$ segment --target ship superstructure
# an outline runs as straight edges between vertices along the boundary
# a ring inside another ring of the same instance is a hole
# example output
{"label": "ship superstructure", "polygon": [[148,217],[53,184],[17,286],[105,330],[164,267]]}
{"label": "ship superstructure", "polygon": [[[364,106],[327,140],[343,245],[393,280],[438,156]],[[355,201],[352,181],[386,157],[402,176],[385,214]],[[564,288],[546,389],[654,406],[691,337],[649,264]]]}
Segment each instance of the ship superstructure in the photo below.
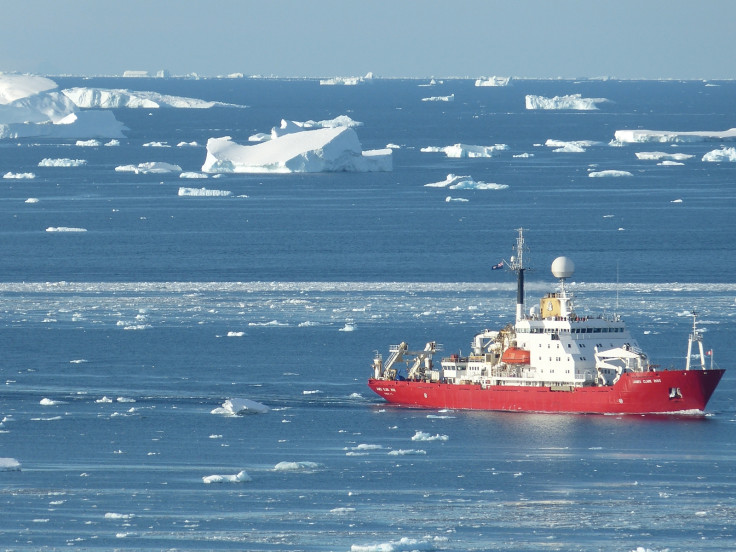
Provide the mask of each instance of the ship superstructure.
{"label": "ship superstructure", "polygon": [[[706,364],[702,338],[693,312],[693,330],[689,338],[685,370],[663,370],[651,363],[619,316],[588,316],[576,311],[572,295],[564,285],[574,272],[574,263],[568,257],[558,257],[552,264],[552,273],[559,281],[559,290],[545,295],[526,314],[524,307],[524,229],[519,229],[515,255],[507,265],[517,274],[516,321],[499,330],[485,330],[473,336],[470,355],[451,354],[435,364],[432,356],[442,349],[435,341],[428,342],[423,350],[411,351],[406,343],[392,346],[386,363],[379,353],[373,360],[373,375],[368,384],[377,393],[391,402],[413,406],[554,412],[628,413],[703,411],[724,371]],[[404,363],[407,368],[406,373],[399,369]]]}

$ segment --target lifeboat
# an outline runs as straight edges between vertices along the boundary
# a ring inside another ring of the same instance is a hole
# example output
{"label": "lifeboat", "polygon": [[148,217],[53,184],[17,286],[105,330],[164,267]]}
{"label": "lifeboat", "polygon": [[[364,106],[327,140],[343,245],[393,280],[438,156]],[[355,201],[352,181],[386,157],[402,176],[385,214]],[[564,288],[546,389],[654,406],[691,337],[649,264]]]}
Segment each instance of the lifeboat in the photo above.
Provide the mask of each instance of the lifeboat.
{"label": "lifeboat", "polygon": [[515,365],[526,364],[526,365],[530,364],[530,351],[514,347],[508,347],[504,352],[501,359],[503,363]]}

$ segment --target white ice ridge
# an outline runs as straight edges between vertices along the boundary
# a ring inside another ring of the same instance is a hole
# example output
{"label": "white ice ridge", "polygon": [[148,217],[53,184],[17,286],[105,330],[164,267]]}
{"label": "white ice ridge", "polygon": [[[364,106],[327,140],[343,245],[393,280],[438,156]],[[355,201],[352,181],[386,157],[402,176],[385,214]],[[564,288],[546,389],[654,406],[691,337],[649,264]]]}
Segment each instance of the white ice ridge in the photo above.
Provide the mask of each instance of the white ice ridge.
{"label": "white ice ridge", "polygon": [[504,77],[493,76],[489,77],[481,77],[475,81],[475,87],[492,87],[507,86],[510,81],[510,77]]}
{"label": "white ice ridge", "polygon": [[207,153],[202,172],[215,173],[283,173],[306,172],[357,172],[392,171],[392,149],[363,151],[356,132],[351,128],[338,126],[333,128],[324,128],[286,133],[254,145],[241,145],[234,142],[230,137],[210,138],[207,144]]}
{"label": "white ice ridge", "polygon": [[504,184],[488,183],[480,181],[474,181],[471,176],[463,176],[450,173],[444,181],[425,184],[424,187],[445,188],[456,190],[461,189],[484,190],[498,190],[507,189],[508,185]]}
{"label": "white ice ridge", "polygon": [[0,139],[13,139],[25,137],[84,138],[94,137],[121,138],[126,127],[116,119],[111,112],[101,111],[82,111],[66,96],[60,91],[54,81],[40,76],[0,73]]}
{"label": "white ice ridge", "polygon": [[267,406],[252,400],[243,398],[231,398],[223,402],[222,406],[212,410],[212,414],[238,415],[251,414],[259,414],[266,413],[270,410]]}
{"label": "white ice ridge", "polygon": [[525,99],[526,105],[526,109],[531,110],[597,110],[599,103],[610,102],[605,98],[583,98],[581,94],[571,94],[573,95],[557,96],[550,98],[533,95],[527,95]]}
{"label": "white ice ridge", "polygon": [[421,98],[423,99],[420,101],[427,102],[453,102],[455,98],[454,95],[455,94],[451,94],[447,96],[437,96]]}
{"label": "white ice ridge", "polygon": [[722,148],[719,150],[713,150],[707,153],[702,157],[702,161],[707,162],[736,162],[736,148],[733,147],[729,148]]}
{"label": "white ice ridge", "polygon": [[685,132],[660,130],[617,130],[614,134],[615,140],[622,143],[642,143],[647,142],[670,143],[683,143],[736,140],[736,128],[732,128],[724,131],[689,131]]}
{"label": "white ice ridge", "polygon": [[247,106],[198,99],[194,98],[166,95],[149,91],[131,91],[123,89],[108,89],[76,87],[62,90],[62,93],[78,107],[88,109],[135,108],[184,108],[205,109],[217,106],[222,107],[235,107],[242,108]]}
{"label": "white ice ridge", "polygon": [[491,146],[470,145],[459,143],[450,146],[440,147],[434,147],[432,146],[421,148],[420,152],[429,153],[443,153],[450,158],[487,158],[491,157],[497,152],[510,149],[507,144],[496,144]]}
{"label": "white ice ridge", "polygon": [[182,170],[180,166],[173,164],[162,162],[146,162],[136,165],[124,165],[115,167],[115,172],[132,172],[136,174],[155,174],[164,173],[181,172]]}

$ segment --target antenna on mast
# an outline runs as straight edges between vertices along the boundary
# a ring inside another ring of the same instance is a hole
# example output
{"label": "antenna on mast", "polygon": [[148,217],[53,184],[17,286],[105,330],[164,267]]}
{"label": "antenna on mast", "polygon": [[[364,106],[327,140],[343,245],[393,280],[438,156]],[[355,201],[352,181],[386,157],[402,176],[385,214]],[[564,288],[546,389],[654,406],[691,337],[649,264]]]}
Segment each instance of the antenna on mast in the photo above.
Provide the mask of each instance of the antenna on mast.
{"label": "antenna on mast", "polygon": [[523,319],[524,313],[524,272],[526,269],[523,262],[523,253],[526,248],[523,235],[524,228],[518,228],[518,235],[515,248],[515,255],[510,258],[509,268],[517,274],[517,289],[516,320],[517,322]]}

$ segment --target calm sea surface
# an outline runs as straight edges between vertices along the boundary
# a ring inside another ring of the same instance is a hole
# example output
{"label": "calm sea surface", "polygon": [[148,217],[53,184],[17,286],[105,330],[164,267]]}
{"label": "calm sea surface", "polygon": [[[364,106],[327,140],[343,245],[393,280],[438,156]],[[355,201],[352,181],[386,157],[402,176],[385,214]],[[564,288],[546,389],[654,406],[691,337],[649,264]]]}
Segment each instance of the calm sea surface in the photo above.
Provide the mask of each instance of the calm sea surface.
{"label": "calm sea surface", "polygon": [[[703,163],[702,155],[730,143],[609,145],[617,129],[713,131],[736,127],[736,82],[556,81],[518,80],[503,88],[475,87],[473,81],[380,80],[359,86],[320,86],[317,80],[239,79],[225,80],[57,78],[61,87],[127,88],[246,105],[246,109],[116,109],[113,114],[130,129],[118,147],[79,147],[74,141],[26,139],[0,142],[0,174],[33,172],[34,179],[0,179],[0,373],[0,550],[305,550],[724,551],[736,549],[736,333],[736,163]],[[702,417],[582,416],[415,410],[388,406],[365,386],[373,354],[403,340],[417,347],[436,339],[448,353],[468,349],[473,333],[511,321],[515,298],[513,275],[489,267],[511,254],[518,227],[524,227],[529,248],[528,305],[555,285],[548,266],[559,255],[571,256],[577,267],[570,284],[579,310],[594,314],[619,312],[653,360],[665,366],[683,364],[693,308],[699,312],[706,344],[726,374]],[[237,175],[191,180],[172,174],[117,173],[114,167],[156,161],[177,164],[185,171],[200,171],[208,137],[232,136],[239,143],[286,120],[326,120],[343,114],[364,124],[356,129],[365,150],[395,145],[392,173]],[[524,96],[577,95],[608,99],[595,111],[527,111]],[[456,144],[509,146],[492,158],[456,159],[419,150]],[[454,190],[426,187],[451,173],[509,187],[497,190]],[[272,409],[266,414],[232,417],[212,412],[232,397],[256,400]],[[635,153],[655,151],[693,155],[679,166],[638,159]],[[231,197],[180,197],[181,186],[232,191]],[[594,142],[579,153],[556,153],[546,140]],[[43,158],[87,160],[79,167],[38,167]],[[632,176],[588,178],[589,171],[629,171]],[[237,476],[244,480],[206,483],[209,475]],[[82,228],[86,232],[46,232],[49,227]],[[18,460],[21,470],[3,470],[9,459]],[[454,94],[453,102],[421,100]]]}

